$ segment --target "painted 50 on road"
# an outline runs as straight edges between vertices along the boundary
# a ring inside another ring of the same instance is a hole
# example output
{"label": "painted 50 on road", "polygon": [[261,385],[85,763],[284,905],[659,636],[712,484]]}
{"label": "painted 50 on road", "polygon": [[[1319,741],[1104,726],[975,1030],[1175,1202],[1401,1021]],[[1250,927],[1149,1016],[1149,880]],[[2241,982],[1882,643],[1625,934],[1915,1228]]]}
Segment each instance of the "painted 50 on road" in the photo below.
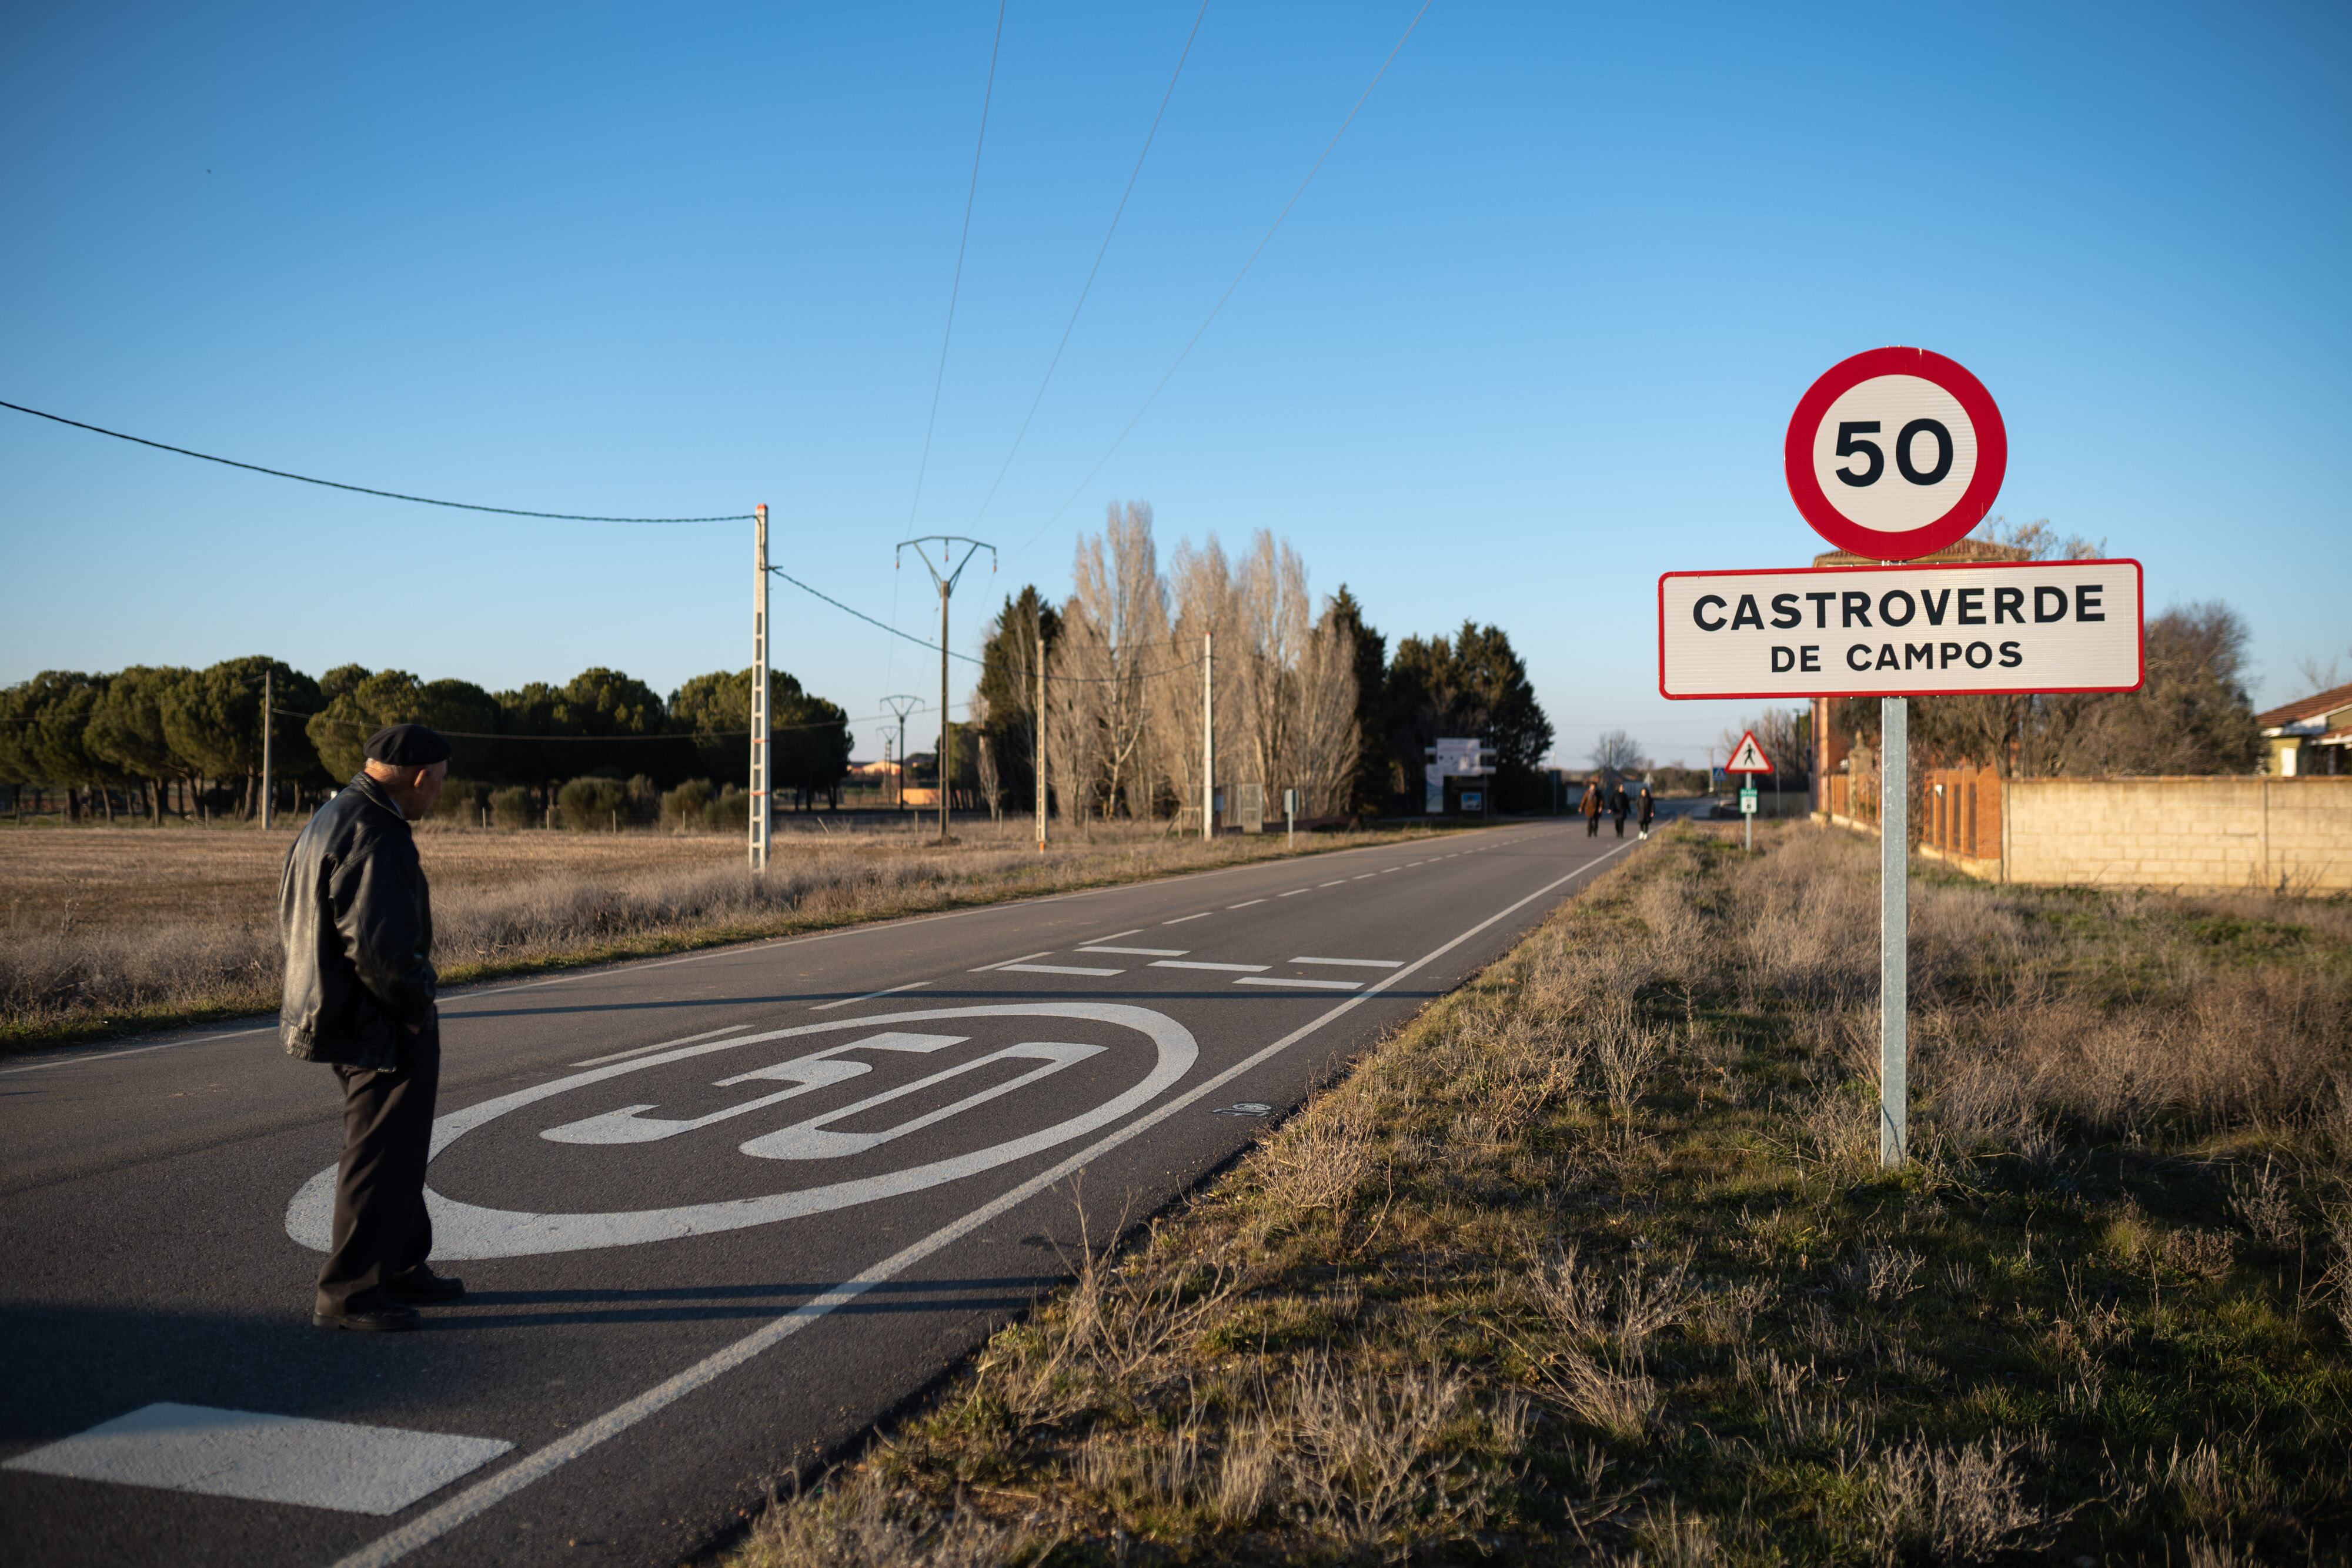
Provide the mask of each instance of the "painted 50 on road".
{"label": "painted 50 on road", "polygon": [[2141,685],[2144,660],[2142,568],[2135,559],[2103,559],[1666,573],[1659,580],[1660,691],[1667,698],[1896,695],[2123,691]]}

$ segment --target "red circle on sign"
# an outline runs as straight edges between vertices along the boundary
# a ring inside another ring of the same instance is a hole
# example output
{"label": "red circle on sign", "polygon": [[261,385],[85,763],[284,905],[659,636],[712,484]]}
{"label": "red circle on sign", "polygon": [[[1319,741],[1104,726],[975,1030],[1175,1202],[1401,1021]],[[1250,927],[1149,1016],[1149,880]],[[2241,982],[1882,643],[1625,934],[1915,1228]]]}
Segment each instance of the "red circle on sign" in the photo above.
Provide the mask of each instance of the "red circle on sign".
{"label": "red circle on sign", "polygon": [[[2005,476],[2007,449],[2005,425],[1990,394],[1970,372],[1951,359],[1916,348],[1887,347],[1855,354],[1825,371],[1802,396],[1789,424],[1785,444],[1786,479],[1793,500],[1809,525],[1833,546],[1865,559],[1893,561],[1916,559],[1960,540],[1988,514]],[[1940,388],[1957,401],[1973,426],[1977,454],[1973,475],[1957,503],[1932,522],[1906,530],[1881,530],[1855,521],[1838,509],[1822,486],[1814,467],[1814,444],[1821,424],[1839,398],[1864,382],[1891,374],[1916,377]]]}

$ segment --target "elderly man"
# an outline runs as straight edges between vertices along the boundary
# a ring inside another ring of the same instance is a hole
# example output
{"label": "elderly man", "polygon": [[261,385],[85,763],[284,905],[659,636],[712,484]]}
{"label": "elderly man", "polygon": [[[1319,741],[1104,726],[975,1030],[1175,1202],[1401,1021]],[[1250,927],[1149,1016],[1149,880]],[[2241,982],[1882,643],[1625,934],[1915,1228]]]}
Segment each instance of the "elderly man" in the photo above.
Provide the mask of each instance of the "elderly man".
{"label": "elderly man", "polygon": [[415,1302],[449,1300],[463,1294],[460,1281],[436,1275],[425,1265],[432,1241],[423,1192],[437,1084],[439,1045],[428,890],[408,822],[430,810],[445,782],[451,748],[445,737],[421,725],[383,727],[366,742],[364,770],[310,820],[289,853],[281,882],[280,925],[286,959],[280,1035],[290,1056],[331,1064],[341,1082],[345,1138],[336,1188],[331,1250],[318,1280],[313,1321],[318,1328],[394,1332],[419,1326]]}

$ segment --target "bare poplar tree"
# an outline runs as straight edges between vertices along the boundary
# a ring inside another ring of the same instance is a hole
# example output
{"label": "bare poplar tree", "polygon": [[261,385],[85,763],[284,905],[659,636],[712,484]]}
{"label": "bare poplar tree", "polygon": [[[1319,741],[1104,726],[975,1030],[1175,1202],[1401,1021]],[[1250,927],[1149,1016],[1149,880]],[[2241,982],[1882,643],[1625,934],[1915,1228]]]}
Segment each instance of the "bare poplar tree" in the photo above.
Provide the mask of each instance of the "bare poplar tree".
{"label": "bare poplar tree", "polygon": [[1074,592],[1064,613],[1064,632],[1050,671],[1055,728],[1077,799],[1108,819],[1123,802],[1138,816],[1150,813],[1152,779],[1144,768],[1150,727],[1147,681],[1152,660],[1168,655],[1166,590],[1159,572],[1150,506],[1139,502],[1110,506],[1102,535],[1079,540],[1073,573]]}

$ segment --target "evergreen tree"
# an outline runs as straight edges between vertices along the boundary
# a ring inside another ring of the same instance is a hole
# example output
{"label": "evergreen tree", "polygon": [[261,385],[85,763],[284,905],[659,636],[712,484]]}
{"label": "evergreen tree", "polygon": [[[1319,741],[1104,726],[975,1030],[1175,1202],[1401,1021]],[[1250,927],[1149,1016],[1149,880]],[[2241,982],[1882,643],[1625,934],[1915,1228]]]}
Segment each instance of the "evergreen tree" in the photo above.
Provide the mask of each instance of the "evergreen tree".
{"label": "evergreen tree", "polygon": [[1326,612],[1329,621],[1352,639],[1359,749],[1348,810],[1359,816],[1378,815],[1389,809],[1399,791],[1391,759],[1386,637],[1364,621],[1360,604],[1343,582]]}
{"label": "evergreen tree", "polygon": [[[981,675],[975,690],[977,727],[990,743],[998,770],[1000,796],[1015,810],[1023,809],[1034,800],[1036,648],[1040,618],[1047,657],[1059,642],[1063,621],[1055,607],[1041,604],[1040,591],[1033,585],[1008,598],[993,621],[983,652]],[[966,747],[959,741],[960,771],[973,778],[977,747]]]}

